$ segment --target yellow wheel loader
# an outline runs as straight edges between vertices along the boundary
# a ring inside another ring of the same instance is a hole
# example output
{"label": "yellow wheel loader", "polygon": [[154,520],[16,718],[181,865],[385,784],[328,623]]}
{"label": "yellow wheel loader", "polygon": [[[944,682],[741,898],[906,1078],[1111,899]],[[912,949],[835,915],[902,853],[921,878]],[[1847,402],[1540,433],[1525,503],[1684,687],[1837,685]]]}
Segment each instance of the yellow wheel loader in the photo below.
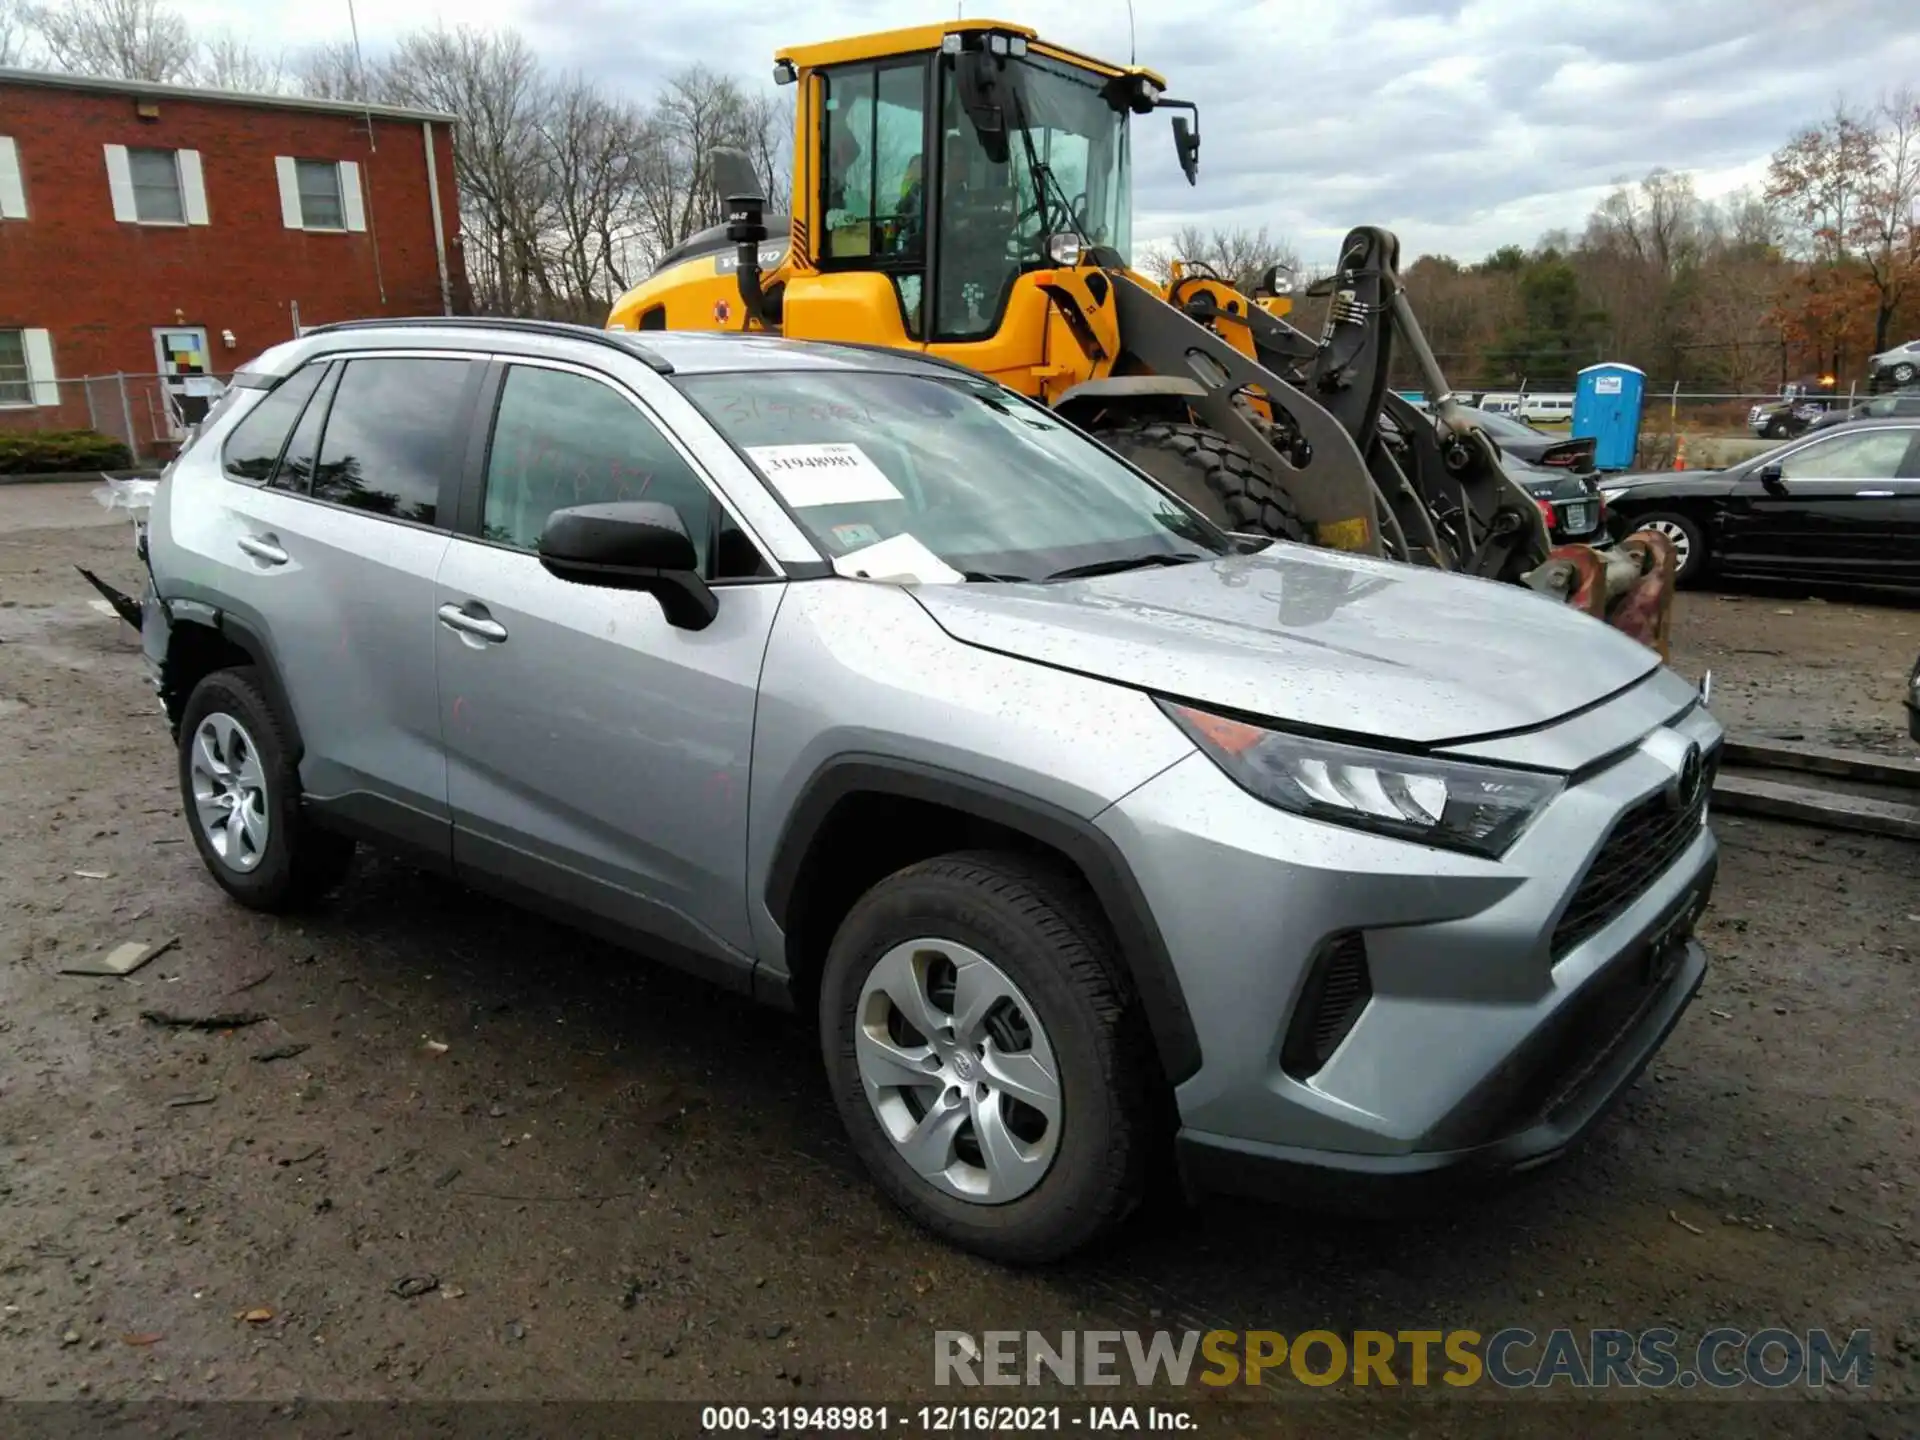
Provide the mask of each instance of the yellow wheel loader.
{"label": "yellow wheel loader", "polygon": [[[1537,585],[1605,616],[1632,590],[1641,638],[1661,649],[1672,565],[1652,546],[1609,556],[1553,553],[1539,505],[1501,469],[1497,447],[1458,407],[1421,333],[1397,274],[1398,242],[1385,230],[1357,228],[1345,240],[1323,331],[1316,339],[1291,326],[1286,276],[1223,277],[1189,263],[1164,287],[1132,268],[1131,131],[1134,119],[1169,110],[1180,168],[1193,184],[1200,152],[1199,112],[1146,67],[1112,64],[1044,40],[1027,27],[985,19],[913,27],[781,50],[774,78],[797,87],[792,197],[772,218],[744,155],[720,151],[711,177],[729,218],[679,245],[613,307],[608,328],[771,332],[811,340],[911,350],[979,372],[1046,403],[1227,528]],[[1386,389],[1394,341],[1407,345],[1435,406],[1427,416]]]}

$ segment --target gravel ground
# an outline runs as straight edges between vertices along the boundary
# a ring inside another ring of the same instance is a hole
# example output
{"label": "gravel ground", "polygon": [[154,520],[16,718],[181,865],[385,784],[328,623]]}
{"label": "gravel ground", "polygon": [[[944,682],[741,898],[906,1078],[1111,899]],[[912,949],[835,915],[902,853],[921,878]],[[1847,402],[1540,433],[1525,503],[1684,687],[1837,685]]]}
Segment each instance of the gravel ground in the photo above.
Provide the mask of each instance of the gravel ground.
{"label": "gravel ground", "polygon": [[[363,862],[336,904],[299,924],[252,915],[225,901],[185,838],[170,749],[128,629],[93,606],[76,561],[130,587],[137,573],[126,523],[70,488],[0,487],[0,1133],[0,1398],[645,1399],[796,1401],[932,1398],[934,1329],[1260,1328],[1280,1331],[1528,1326],[1872,1328],[1875,1399],[1914,1400],[1920,1313],[1914,953],[1920,953],[1920,886],[1911,845],[1727,818],[1719,890],[1701,932],[1716,961],[1702,994],[1650,1071],[1582,1151],[1525,1185],[1416,1222],[1368,1225],[1227,1202],[1151,1213],[1110,1251],[1048,1273],[1014,1273],[932,1246],[877,1198],[840,1139],[809,1038],[795,1022],[380,859]],[[1716,671],[1716,707],[1732,728],[1904,751],[1899,685],[1920,644],[1920,613],[1857,598],[1683,595],[1676,666]],[[1650,1401],[1581,1422],[1571,1432],[1913,1434],[1916,1412],[1874,1405]],[[1312,1405],[1312,1434],[1485,1434],[1568,1413],[1523,1402],[1387,1405],[1339,1387]],[[65,976],[60,968],[131,939],[178,945],[126,980]],[[1186,1391],[1215,1428],[1300,1433],[1291,1405],[1229,1404]],[[259,1012],[258,1022],[216,1034],[159,1028],[142,1010]]]}

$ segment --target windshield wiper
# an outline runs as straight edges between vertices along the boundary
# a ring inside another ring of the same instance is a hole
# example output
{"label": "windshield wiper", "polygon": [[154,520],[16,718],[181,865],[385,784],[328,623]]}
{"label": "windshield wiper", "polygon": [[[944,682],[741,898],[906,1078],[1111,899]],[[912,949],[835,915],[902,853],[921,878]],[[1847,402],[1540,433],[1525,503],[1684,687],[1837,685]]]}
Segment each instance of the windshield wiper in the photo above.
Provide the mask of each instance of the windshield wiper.
{"label": "windshield wiper", "polygon": [[1153,553],[1127,556],[1068,567],[1052,573],[1043,578],[1049,581],[1096,576],[1155,566],[1175,566],[1214,558],[1205,554],[1186,552],[1168,553]]}
{"label": "windshield wiper", "polygon": [[974,570],[962,571],[963,579],[968,582],[997,583],[1030,583],[1034,577],[1023,575],[994,573]]}

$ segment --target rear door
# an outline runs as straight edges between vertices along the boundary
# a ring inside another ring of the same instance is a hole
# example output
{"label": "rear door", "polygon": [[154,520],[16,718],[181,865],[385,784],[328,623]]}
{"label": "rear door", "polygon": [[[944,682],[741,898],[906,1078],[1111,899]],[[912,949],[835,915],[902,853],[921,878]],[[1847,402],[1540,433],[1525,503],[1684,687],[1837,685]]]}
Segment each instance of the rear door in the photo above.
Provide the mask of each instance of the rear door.
{"label": "rear door", "polygon": [[1918,426],[1878,426],[1874,428],[1818,434],[1778,459],[1779,479],[1770,485],[1756,469],[1742,477],[1729,501],[1724,539],[1724,558],[1734,567],[1759,573],[1864,580],[1880,578],[1906,567],[1899,535],[1906,523],[1909,458]]}
{"label": "rear door", "polygon": [[[233,549],[232,596],[271,652],[302,738],[301,782],[312,802],[379,829],[430,863],[446,864],[450,850],[445,761],[440,743],[434,660],[433,582],[446,546],[458,479],[456,442],[475,398],[483,366],[467,355],[382,353],[316,361],[284,383],[236,427],[222,454],[231,485],[222,519]],[[288,434],[289,411],[299,417]]]}

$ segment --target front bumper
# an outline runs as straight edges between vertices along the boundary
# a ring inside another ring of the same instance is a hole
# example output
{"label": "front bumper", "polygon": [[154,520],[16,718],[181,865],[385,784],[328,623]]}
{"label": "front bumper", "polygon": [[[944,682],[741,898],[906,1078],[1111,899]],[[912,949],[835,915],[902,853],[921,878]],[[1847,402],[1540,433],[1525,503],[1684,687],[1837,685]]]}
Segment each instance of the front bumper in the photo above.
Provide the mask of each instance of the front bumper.
{"label": "front bumper", "polygon": [[1629,965],[1651,964],[1665,973],[1662,982],[1647,986],[1642,1005],[1612,1037],[1597,1036],[1592,1055],[1581,1059],[1571,1087],[1563,1084],[1533,1118],[1495,1137],[1458,1149],[1377,1155],[1305,1150],[1286,1146],[1249,1143],[1183,1129],[1176,1139],[1184,1181],[1194,1190],[1246,1195],[1301,1206],[1374,1214],[1394,1214],[1546,1166],[1577,1146],[1635,1081],[1699,990],[1709,962],[1700,944],[1689,936],[1670,941],[1670,954],[1659,958],[1650,947],[1621,960]]}
{"label": "front bumper", "polygon": [[[1176,1087],[1182,1158],[1193,1186],[1342,1203],[1540,1166],[1576,1143],[1603,1115],[1661,1044],[1700,985],[1707,961],[1690,932],[1715,883],[1718,847],[1705,824],[1680,829],[1656,871],[1642,874],[1602,916],[1569,930],[1583,886],[1618,824],[1661,799],[1676,774],[1670,758],[1688,740],[1710,749],[1721,733],[1705,710],[1696,709],[1563,790],[1505,858],[1496,861],[1399,842],[1287,815],[1243,793],[1202,755],[1188,758],[1121,801],[1100,818],[1128,858],[1166,939],[1200,1043],[1201,1067]],[[1319,994],[1313,983],[1335,938],[1365,944],[1366,996],[1319,1063],[1301,1066],[1287,1047]],[[1556,743],[1550,731],[1534,743],[1542,754]]]}

